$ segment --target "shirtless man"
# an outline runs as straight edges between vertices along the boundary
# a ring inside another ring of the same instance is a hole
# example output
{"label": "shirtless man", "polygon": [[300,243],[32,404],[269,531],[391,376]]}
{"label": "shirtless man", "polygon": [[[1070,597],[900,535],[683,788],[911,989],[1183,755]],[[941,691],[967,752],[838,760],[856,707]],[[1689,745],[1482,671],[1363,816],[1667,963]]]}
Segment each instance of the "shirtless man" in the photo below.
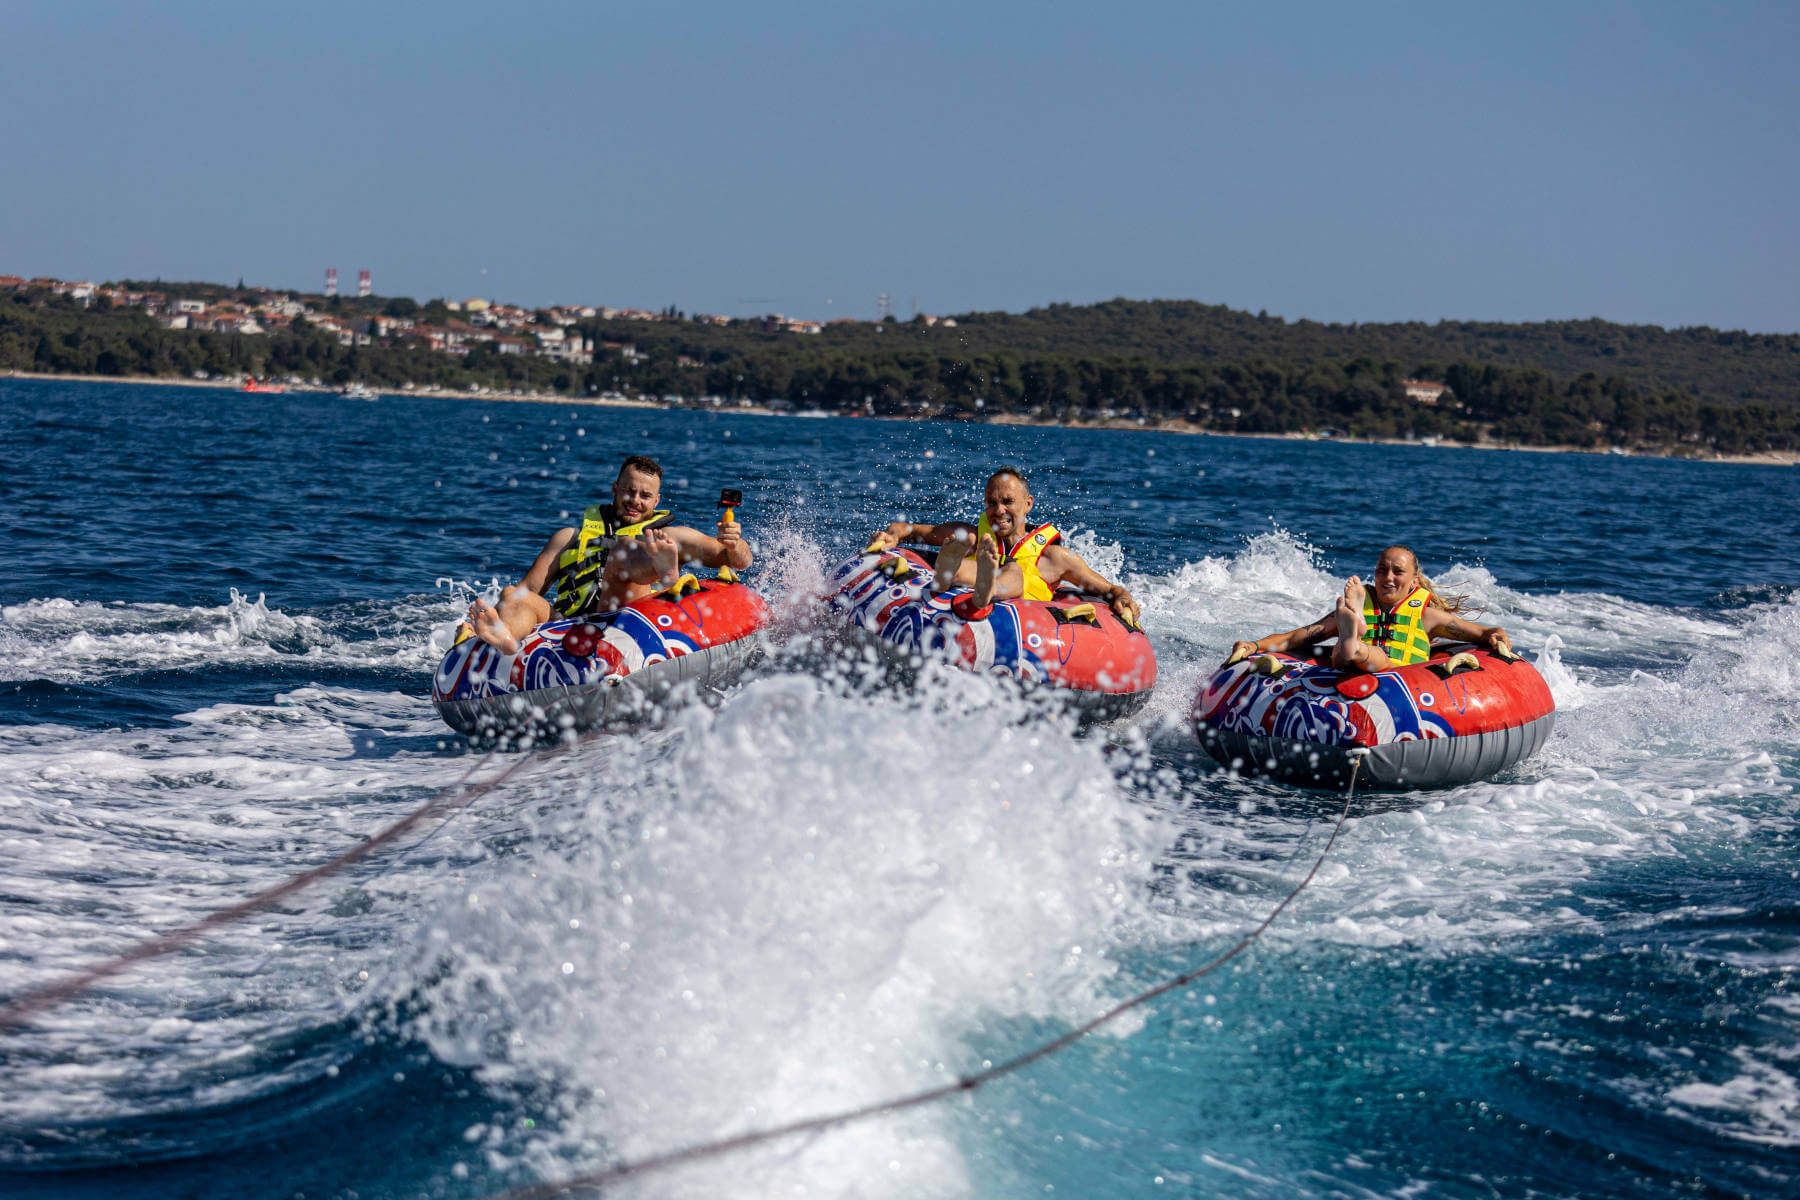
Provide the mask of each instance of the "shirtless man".
{"label": "shirtless man", "polygon": [[497,609],[478,598],[468,610],[468,626],[476,636],[507,654],[517,654],[520,636],[553,617],[609,612],[676,582],[683,563],[742,570],[750,565],[753,555],[733,517],[718,521],[716,539],[689,527],[669,524],[669,513],[657,509],[663,469],[647,456],[625,458],[611,489],[612,503],[586,509],[581,527],[564,527],[551,536],[519,584],[503,589]]}
{"label": "shirtless man", "polygon": [[1050,524],[1034,526],[1027,520],[1035,502],[1023,473],[1004,466],[987,479],[983,516],[975,526],[960,521],[931,525],[896,522],[872,536],[867,550],[881,552],[907,540],[941,547],[935,570],[938,591],[964,585],[975,589],[968,603],[978,609],[997,599],[1050,600],[1063,583],[1104,598],[1116,615],[1130,627],[1138,627],[1139,607],[1127,589],[1100,576],[1076,553],[1062,544],[1060,533]]}
{"label": "shirtless man", "polygon": [[[1465,608],[1461,598],[1439,596],[1420,570],[1415,553],[1405,546],[1393,545],[1380,554],[1370,590],[1357,575],[1350,577],[1332,612],[1307,626],[1251,641],[1235,641],[1226,665],[1250,655],[1267,655],[1269,651],[1297,654],[1335,637],[1331,655],[1332,666],[1345,673],[1368,673],[1425,661],[1431,655],[1430,642],[1435,638],[1451,639],[1483,646],[1503,657],[1513,654],[1505,629],[1479,625],[1459,615]],[[1257,663],[1265,675],[1278,672],[1281,661],[1269,656],[1267,665]]]}

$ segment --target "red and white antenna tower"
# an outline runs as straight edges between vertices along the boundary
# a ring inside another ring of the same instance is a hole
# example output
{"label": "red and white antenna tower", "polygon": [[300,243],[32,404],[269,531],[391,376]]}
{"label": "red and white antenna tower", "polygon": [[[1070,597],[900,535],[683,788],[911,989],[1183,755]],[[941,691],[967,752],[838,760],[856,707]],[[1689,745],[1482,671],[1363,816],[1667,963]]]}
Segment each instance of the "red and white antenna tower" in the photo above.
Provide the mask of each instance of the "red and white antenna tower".
{"label": "red and white antenna tower", "polygon": [[371,271],[367,268],[359,270],[358,283],[358,296],[366,298],[372,294],[372,278]]}
{"label": "red and white antenna tower", "polygon": [[325,271],[325,297],[335,297],[338,293],[338,273],[336,267],[327,267]]}

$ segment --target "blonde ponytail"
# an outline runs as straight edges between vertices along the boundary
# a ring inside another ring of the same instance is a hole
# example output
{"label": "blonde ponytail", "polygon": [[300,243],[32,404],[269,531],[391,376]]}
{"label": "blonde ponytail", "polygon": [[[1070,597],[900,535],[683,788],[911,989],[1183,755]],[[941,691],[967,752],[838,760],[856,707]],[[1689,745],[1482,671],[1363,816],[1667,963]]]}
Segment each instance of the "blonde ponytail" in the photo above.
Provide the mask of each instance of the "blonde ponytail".
{"label": "blonde ponytail", "polygon": [[1427,589],[1429,593],[1427,607],[1436,608],[1449,614],[1458,615],[1480,611],[1466,594],[1454,593],[1441,593],[1436,586],[1421,572],[1416,572],[1421,586]]}
{"label": "blonde ponytail", "polygon": [[1377,562],[1390,550],[1404,551],[1412,560],[1414,572],[1420,586],[1429,592],[1427,606],[1454,615],[1480,611],[1467,595],[1458,593],[1442,593],[1421,570],[1417,554],[1409,547],[1402,544],[1393,544],[1383,549],[1378,556]]}

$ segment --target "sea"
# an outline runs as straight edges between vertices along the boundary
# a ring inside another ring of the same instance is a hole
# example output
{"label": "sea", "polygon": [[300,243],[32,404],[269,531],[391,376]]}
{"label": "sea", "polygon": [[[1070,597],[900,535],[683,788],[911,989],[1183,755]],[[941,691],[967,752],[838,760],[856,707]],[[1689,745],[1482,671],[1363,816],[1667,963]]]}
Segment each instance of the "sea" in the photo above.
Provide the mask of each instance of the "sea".
{"label": "sea", "polygon": [[[471,797],[341,872],[0,1031],[0,1195],[14,1197],[486,1198],[940,1087],[1023,1053],[1232,948],[1318,868],[1266,931],[1221,968],[978,1090],[624,1178],[603,1194],[636,1197],[1775,1197],[1800,1191],[1800,470],[1662,459],[591,406],[0,379],[0,1002],[17,999],[328,861],[436,797]],[[679,696],[647,728],[534,746],[469,744],[429,704],[429,679],[470,599],[518,579],[550,534],[599,497],[624,454],[655,456],[677,518],[707,528],[721,488],[740,488],[756,586],[776,612],[759,666],[725,690]],[[1188,723],[1192,698],[1232,641],[1309,622],[1391,541],[1409,544],[1440,588],[1469,595],[1546,677],[1560,712],[1546,749],[1498,777],[1443,791],[1359,796],[1345,796],[1232,777],[1205,758]],[[937,670],[897,681],[836,640],[816,596],[827,573],[888,521],[973,517],[986,473],[1005,463],[1027,471],[1038,507],[1099,570],[1133,589],[1161,664],[1155,695],[1133,718],[1082,729],[1007,681]]]}

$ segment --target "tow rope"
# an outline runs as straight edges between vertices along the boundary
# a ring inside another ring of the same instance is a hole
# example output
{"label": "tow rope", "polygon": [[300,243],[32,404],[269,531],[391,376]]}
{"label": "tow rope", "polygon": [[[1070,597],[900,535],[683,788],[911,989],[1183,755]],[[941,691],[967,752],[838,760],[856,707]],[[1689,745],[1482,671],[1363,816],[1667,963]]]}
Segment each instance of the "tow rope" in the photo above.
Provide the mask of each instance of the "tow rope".
{"label": "tow rope", "polygon": [[947,1084],[889,1100],[660,1153],[559,1181],[541,1183],[489,1194],[484,1200],[549,1200],[579,1191],[592,1190],[680,1165],[713,1158],[791,1136],[820,1132],[970,1093],[1064,1049],[1127,1012],[1216,971],[1252,945],[1315,877],[1345,824],[1352,807],[1357,773],[1369,750],[1359,747],[1348,752],[1352,765],[1344,806],[1327,842],[1309,871],[1260,923],[1227,950],[1203,965],[1126,999],[1104,1013],[1058,1037],[1007,1060]]}
{"label": "tow rope", "polygon": [[[1121,1002],[1086,1023],[1018,1055],[944,1085],[879,1102],[668,1151],[561,1180],[490,1193],[487,1200],[545,1200],[605,1186],[688,1163],[711,1159],[788,1137],[824,1131],[970,1093],[1063,1050],[1127,1012],[1211,974],[1249,948],[1313,880],[1337,840],[1353,806],[1357,773],[1369,750],[1358,748],[1348,752],[1352,765],[1344,806],[1325,845],[1307,873],[1271,911],[1235,944],[1200,967],[1168,979]],[[0,1029],[19,1025],[135,965],[171,953],[216,928],[229,924],[299,891],[386,846],[438,813],[454,813],[499,786],[538,756],[528,752],[489,780],[471,787],[464,785],[497,754],[491,750],[455,783],[418,808],[337,857],[182,928],[144,942],[126,952],[55,983],[31,990],[0,1008]]]}
{"label": "tow rope", "polygon": [[439,813],[454,813],[496,788],[537,757],[537,751],[525,754],[491,779],[470,787],[467,782],[499,752],[493,749],[456,782],[407,815],[337,857],[230,906],[215,911],[187,926],[148,940],[119,955],[51,984],[30,990],[0,1008],[0,1029],[21,1025],[37,1015],[138,964],[167,955],[215,929],[235,922],[323,879],[385,847]]}

